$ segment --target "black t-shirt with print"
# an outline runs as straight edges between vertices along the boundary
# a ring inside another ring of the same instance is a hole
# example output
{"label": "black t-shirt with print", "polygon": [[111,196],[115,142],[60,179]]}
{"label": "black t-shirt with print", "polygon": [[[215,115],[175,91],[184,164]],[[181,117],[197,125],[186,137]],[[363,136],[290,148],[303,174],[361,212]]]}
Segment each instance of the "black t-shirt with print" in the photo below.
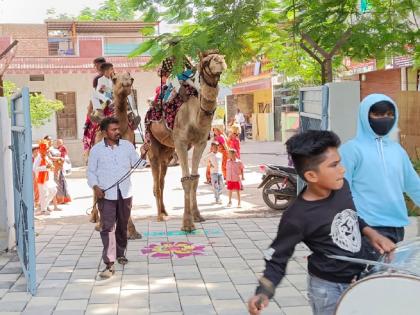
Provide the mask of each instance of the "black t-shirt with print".
{"label": "black t-shirt with print", "polygon": [[285,273],[287,263],[294,251],[296,245],[300,242],[305,243],[313,253],[308,258],[308,269],[309,273],[319,278],[333,282],[348,283],[364,269],[364,265],[356,264],[329,258],[325,255],[338,255],[357,258],[366,258],[366,244],[363,244],[362,229],[368,225],[357,215],[356,210],[347,180],[340,190],[333,191],[328,198],[316,201],[307,201],[303,199],[301,193],[293,204],[285,211],[279,225],[277,236],[270,247],[265,253],[266,268],[264,272],[264,277],[273,283],[274,287],[279,284]]}

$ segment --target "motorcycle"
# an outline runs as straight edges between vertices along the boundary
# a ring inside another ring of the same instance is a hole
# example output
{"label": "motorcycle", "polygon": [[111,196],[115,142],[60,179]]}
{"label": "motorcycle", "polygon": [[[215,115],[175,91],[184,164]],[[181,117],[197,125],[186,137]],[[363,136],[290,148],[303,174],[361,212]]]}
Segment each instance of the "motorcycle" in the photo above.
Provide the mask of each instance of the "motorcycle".
{"label": "motorcycle", "polygon": [[294,168],[267,164],[260,166],[260,171],[264,173],[262,177],[262,181],[258,187],[259,188],[263,188],[262,193],[263,199],[267,206],[275,210],[284,210],[294,201],[297,195],[297,174]]}

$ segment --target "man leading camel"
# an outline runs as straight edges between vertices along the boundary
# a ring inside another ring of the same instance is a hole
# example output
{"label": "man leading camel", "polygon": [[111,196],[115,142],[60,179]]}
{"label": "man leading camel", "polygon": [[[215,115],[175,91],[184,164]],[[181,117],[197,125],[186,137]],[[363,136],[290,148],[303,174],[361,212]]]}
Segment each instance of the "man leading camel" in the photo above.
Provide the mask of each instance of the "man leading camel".
{"label": "man leading camel", "polygon": [[[121,264],[128,263],[125,253],[127,245],[127,225],[130,217],[132,204],[132,188],[130,176],[125,177],[141,158],[136,151],[132,143],[126,140],[120,139],[119,121],[113,117],[107,117],[102,120],[100,128],[105,138],[91,148],[88,163],[88,184],[93,189],[98,201],[98,208],[100,209],[102,225],[100,233],[103,245],[103,252],[102,257],[106,267],[99,275],[103,278],[109,278],[114,274],[115,270],[114,264],[116,259]],[[146,160],[141,160],[139,167],[144,167],[146,164]],[[147,148],[142,147],[142,156],[145,155]],[[126,178],[112,188],[108,189],[123,178]]]}

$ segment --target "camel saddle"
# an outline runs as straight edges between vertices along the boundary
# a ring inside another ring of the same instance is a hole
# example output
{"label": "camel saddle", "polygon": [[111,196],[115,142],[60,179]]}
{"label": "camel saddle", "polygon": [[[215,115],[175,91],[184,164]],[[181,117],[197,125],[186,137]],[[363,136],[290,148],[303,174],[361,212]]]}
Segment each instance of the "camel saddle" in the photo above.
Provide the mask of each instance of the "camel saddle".
{"label": "camel saddle", "polygon": [[155,139],[159,141],[162,144],[168,147],[174,148],[174,141],[173,139],[172,130],[168,128],[166,124],[162,118],[160,121],[154,121],[150,122],[149,129]]}

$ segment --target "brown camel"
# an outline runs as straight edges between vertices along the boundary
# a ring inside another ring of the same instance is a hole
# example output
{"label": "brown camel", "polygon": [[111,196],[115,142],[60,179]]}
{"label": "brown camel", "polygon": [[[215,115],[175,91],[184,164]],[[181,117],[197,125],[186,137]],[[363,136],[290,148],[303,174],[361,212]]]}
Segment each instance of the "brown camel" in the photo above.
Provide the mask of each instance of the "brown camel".
{"label": "brown camel", "polygon": [[[196,195],[199,177],[198,172],[199,163],[207,143],[212,121],[217,104],[218,84],[221,74],[226,68],[224,57],[215,53],[208,53],[200,57],[200,62],[197,68],[200,76],[200,89],[198,97],[192,96],[181,106],[176,116],[173,130],[170,135],[162,133],[162,123],[152,122],[150,126],[151,140],[151,146],[148,152],[154,180],[154,190],[158,211],[158,220],[163,220],[167,214],[163,200],[164,179],[170,159],[175,148],[182,170],[182,176],[181,180],[184,192],[184,212],[182,230],[188,232],[195,230],[194,222],[204,221],[198,209]],[[188,164],[188,150],[192,146],[193,150],[191,173]]]}
{"label": "brown camel", "polygon": [[[132,91],[132,84],[134,80],[128,72],[123,72],[125,73],[117,74],[113,77],[114,113],[115,117],[119,120],[121,138],[129,141],[135,144],[135,138],[134,131],[129,127],[128,120],[128,97]],[[128,223],[128,239],[134,239],[141,238],[141,235],[137,231],[130,215]],[[101,224],[95,197],[94,198],[94,206],[92,210],[90,222],[97,223],[95,229],[99,231]],[[95,144],[103,140],[103,136],[102,132],[98,131],[95,138]]]}

